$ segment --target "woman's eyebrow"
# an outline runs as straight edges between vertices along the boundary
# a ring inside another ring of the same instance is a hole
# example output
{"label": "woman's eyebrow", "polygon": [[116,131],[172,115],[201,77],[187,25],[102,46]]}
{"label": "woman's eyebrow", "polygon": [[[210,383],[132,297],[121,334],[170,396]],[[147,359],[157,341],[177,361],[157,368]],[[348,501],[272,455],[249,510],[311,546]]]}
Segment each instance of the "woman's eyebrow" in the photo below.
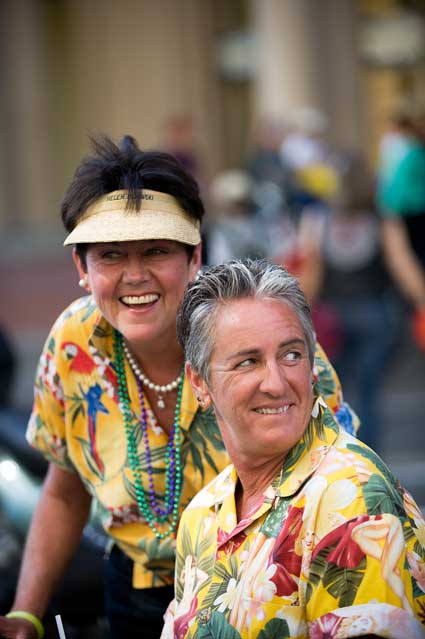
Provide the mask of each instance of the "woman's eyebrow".
{"label": "woman's eyebrow", "polygon": [[[257,355],[261,353],[261,349],[254,347],[250,347],[248,348],[239,350],[231,354],[226,358],[226,362],[230,361],[236,358],[252,356],[253,355]],[[299,337],[295,337],[284,341],[279,344],[278,347],[279,349],[300,345],[305,346],[305,340]]]}
{"label": "woman's eyebrow", "polygon": [[233,353],[227,357],[225,361],[229,361],[240,357],[245,357],[253,355],[257,355],[261,352],[260,349],[255,348],[253,347],[254,348],[249,348],[240,350]]}

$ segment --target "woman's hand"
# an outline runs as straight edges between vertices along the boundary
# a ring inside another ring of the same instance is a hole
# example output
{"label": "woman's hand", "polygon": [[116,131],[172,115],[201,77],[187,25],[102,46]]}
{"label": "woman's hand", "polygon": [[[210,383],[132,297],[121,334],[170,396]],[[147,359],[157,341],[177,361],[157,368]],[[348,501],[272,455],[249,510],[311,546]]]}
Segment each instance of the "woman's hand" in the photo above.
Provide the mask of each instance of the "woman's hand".
{"label": "woman's hand", "polygon": [[8,618],[0,615],[0,637],[3,639],[37,639],[37,632],[33,624],[25,619],[13,618]]}

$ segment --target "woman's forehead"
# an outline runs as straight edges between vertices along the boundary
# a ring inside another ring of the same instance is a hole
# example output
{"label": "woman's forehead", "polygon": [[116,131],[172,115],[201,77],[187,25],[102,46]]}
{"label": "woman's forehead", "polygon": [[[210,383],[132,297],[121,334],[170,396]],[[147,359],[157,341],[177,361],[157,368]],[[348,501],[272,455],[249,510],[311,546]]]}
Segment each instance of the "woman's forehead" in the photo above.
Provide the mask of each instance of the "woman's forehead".
{"label": "woman's forehead", "polygon": [[228,300],[218,308],[214,324],[214,342],[224,342],[231,339],[233,343],[246,341],[259,342],[266,337],[274,337],[278,341],[282,341],[288,338],[300,338],[305,341],[304,332],[297,313],[291,305],[279,299],[248,297],[234,300]]}

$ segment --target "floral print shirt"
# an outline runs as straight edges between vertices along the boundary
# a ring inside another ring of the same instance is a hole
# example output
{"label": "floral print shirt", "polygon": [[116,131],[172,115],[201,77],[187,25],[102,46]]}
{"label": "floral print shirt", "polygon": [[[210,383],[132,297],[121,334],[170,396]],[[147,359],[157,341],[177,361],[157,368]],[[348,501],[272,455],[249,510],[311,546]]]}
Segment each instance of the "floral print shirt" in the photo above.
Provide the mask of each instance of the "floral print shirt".
{"label": "floral print shirt", "polygon": [[[173,583],[175,548],[175,535],[158,541],[138,509],[133,474],[129,464],[123,420],[118,402],[116,374],[113,358],[113,331],[89,296],[77,300],[61,314],[52,329],[40,358],[36,379],[34,405],[26,436],[31,445],[40,450],[48,460],[79,474],[87,489],[97,502],[97,510],[107,533],[134,562],[133,586],[139,588],[160,586]],[[229,462],[212,410],[201,411],[190,387],[186,380],[183,389],[181,412],[183,479],[180,506],[182,511],[197,492],[223,470]],[[318,348],[316,360],[316,383],[341,423],[351,430],[357,426],[356,418],[343,402],[338,379],[323,353]],[[156,495],[165,495],[165,463],[168,438],[145,399],[148,418],[148,434]],[[143,485],[148,486],[146,474],[146,456],[140,428],[140,407],[136,381],[127,362],[124,362],[133,422],[136,432]]]}
{"label": "floral print shirt", "polygon": [[175,584],[177,594],[167,610],[161,639],[285,639],[289,638],[336,639],[374,635],[394,639],[417,639],[425,637],[425,523],[415,502],[402,488],[379,457],[364,444],[340,429],[324,402],[318,397],[309,427],[300,441],[287,455],[281,474],[245,519],[238,522],[235,507],[236,471],[232,465],[227,468],[195,497],[183,514],[178,532]]}

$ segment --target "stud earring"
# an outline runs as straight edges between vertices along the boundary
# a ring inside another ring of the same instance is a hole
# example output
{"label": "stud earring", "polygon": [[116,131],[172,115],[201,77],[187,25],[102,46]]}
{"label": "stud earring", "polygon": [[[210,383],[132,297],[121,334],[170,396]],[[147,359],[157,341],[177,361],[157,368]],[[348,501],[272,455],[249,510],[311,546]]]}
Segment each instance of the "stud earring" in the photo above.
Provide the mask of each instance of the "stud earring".
{"label": "stud earring", "polygon": [[200,268],[197,272],[195,279],[196,282],[201,276],[202,276],[203,272]]}
{"label": "stud earring", "polygon": [[199,396],[196,396],[196,398],[200,406],[203,407],[204,403],[203,399]]}
{"label": "stud earring", "polygon": [[85,289],[87,285],[87,279],[85,278],[81,278],[78,283],[78,284],[81,288]]}

